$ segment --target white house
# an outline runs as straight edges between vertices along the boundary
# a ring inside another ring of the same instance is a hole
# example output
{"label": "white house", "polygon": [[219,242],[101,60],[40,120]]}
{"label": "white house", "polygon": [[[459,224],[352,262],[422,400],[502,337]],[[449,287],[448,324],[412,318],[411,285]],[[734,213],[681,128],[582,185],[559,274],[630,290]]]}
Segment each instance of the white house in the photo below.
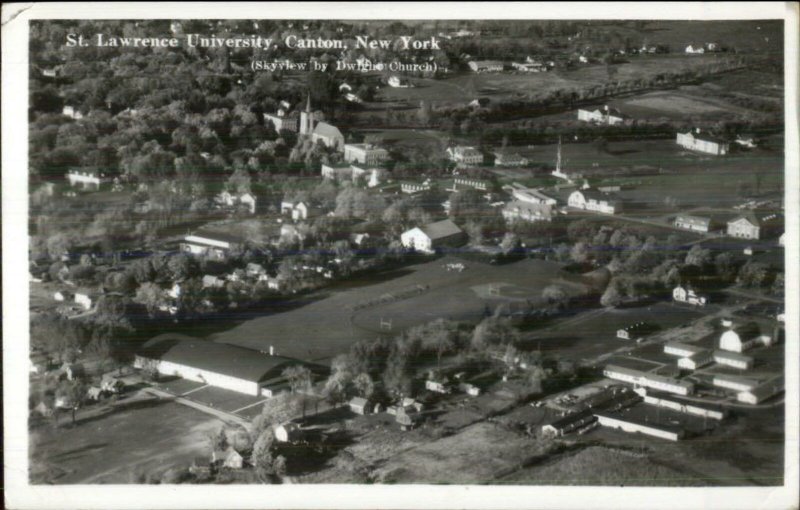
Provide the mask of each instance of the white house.
{"label": "white house", "polygon": [[319,216],[323,213],[320,208],[312,205],[310,203],[303,201],[283,201],[281,204],[281,213],[290,215],[293,221],[300,221]]}
{"label": "white house", "polygon": [[695,291],[687,286],[678,285],[673,290],[673,300],[677,302],[681,302],[697,306],[705,306],[707,299],[705,296],[698,295]]}
{"label": "white house", "polygon": [[103,172],[96,168],[72,168],[67,172],[66,176],[69,183],[72,187],[81,187],[82,189],[95,191],[100,189],[101,185],[108,183],[110,181]]}
{"label": "white house", "polygon": [[689,131],[685,133],[678,133],[676,136],[676,143],[681,146],[687,149],[713,155],[726,155],[729,150],[729,144],[725,141],[719,138],[705,134],[701,134],[700,129],[693,131]]}
{"label": "white house", "polygon": [[427,179],[422,182],[402,182],[400,186],[401,192],[405,194],[414,194],[428,191],[432,189],[432,185],[431,180]]}
{"label": "white house", "polygon": [[759,326],[755,322],[750,322],[735,327],[724,332],[720,337],[719,348],[722,350],[740,353],[757,345],[761,344],[766,346],[771,345],[772,341],[771,337],[762,334]]}
{"label": "white house", "polygon": [[344,160],[349,163],[356,162],[360,164],[369,166],[378,165],[389,158],[389,154],[387,150],[379,146],[367,143],[359,144],[344,144]]}
{"label": "white house", "polygon": [[83,114],[75,107],[69,105],[65,105],[62,110],[62,115],[67,116],[75,120],[83,119]]}
{"label": "white house", "polygon": [[577,112],[577,117],[580,121],[613,126],[618,125],[624,122],[625,116],[618,110],[614,108],[610,108],[606,104],[602,109],[596,108],[592,110],[580,109]]}
{"label": "white house", "polygon": [[279,425],[274,429],[275,438],[277,441],[285,443],[293,443],[303,439],[304,434],[301,428],[298,424],[292,422],[288,422]]}
{"label": "white house", "polygon": [[701,45],[694,46],[690,44],[685,49],[685,53],[690,54],[704,54],[705,52],[705,48]]}
{"label": "white house", "polygon": [[454,223],[449,219],[426,225],[422,227],[415,227],[401,234],[401,242],[404,247],[410,249],[425,253],[431,253],[435,252],[437,248],[448,246],[458,246],[464,242],[465,236],[464,232]]}
{"label": "white house", "polygon": [[411,84],[406,80],[401,79],[398,75],[393,75],[388,78],[387,83],[390,87],[395,88],[410,88]]}
{"label": "white house", "polygon": [[254,214],[256,211],[257,198],[251,193],[247,192],[239,194],[232,193],[226,190],[217,195],[217,201],[222,205],[228,207],[235,207],[240,204],[245,207],[246,207],[250,214]]}
{"label": "white house", "polygon": [[480,73],[487,72],[499,72],[503,71],[504,67],[504,63],[500,61],[490,60],[483,60],[481,61],[469,61],[468,64],[469,68],[474,72]]}
{"label": "white house", "polygon": [[678,215],[675,219],[674,224],[676,228],[703,233],[708,233],[710,230],[711,222],[711,218],[689,215]]}
{"label": "white house", "polygon": [[200,339],[178,334],[167,333],[158,336],[145,343],[139,353],[135,355],[134,366],[140,369],[153,370],[162,375],[178,377],[254,396],[261,396],[264,389],[285,385],[286,381],[282,374],[283,370],[292,365],[303,365],[301,361],[279,356],[273,356],[241,347]]}
{"label": "white house", "polygon": [[90,310],[96,303],[98,293],[87,289],[80,289],[75,292],[74,298],[74,302],[84,308],[84,310]]}
{"label": "white house", "polygon": [[595,190],[586,189],[572,191],[568,199],[568,205],[575,208],[607,214],[614,214],[620,211],[621,207],[618,201],[612,199],[607,195]]}
{"label": "white house", "polygon": [[446,152],[451,160],[462,166],[474,166],[481,165],[484,160],[483,154],[476,148],[472,146],[456,146],[454,147],[449,147]]}
{"label": "white house", "polygon": [[369,414],[370,410],[370,404],[368,400],[362,397],[354,397],[347,403],[351,411],[356,414],[365,415]]}
{"label": "white house", "polygon": [[733,237],[745,239],[761,239],[768,229],[775,226],[778,223],[779,215],[773,212],[760,213],[749,211],[731,220],[727,224],[727,234]]}

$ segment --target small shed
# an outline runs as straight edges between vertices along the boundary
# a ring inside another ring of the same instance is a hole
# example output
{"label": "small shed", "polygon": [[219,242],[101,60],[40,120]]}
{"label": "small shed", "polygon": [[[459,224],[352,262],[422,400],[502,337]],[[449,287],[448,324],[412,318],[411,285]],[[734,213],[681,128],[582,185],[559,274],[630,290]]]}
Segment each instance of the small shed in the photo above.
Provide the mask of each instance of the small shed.
{"label": "small shed", "polygon": [[369,414],[369,404],[368,400],[362,397],[353,397],[348,404],[351,411],[356,414],[365,415]]}

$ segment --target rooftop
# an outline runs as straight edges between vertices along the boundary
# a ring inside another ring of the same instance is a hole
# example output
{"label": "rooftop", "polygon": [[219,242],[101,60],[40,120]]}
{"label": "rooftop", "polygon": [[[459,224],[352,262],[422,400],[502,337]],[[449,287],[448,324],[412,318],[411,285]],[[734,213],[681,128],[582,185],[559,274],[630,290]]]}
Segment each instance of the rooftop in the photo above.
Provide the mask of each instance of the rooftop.
{"label": "rooftop", "polygon": [[431,240],[440,239],[460,234],[463,232],[453,221],[449,219],[429,224],[420,228]]}
{"label": "rooftop", "polygon": [[210,341],[175,333],[167,333],[155,337],[143,345],[138,355],[151,359],[167,361],[253,382],[259,382],[279,376],[286,367],[297,364],[305,364],[301,361],[280,356],[270,356],[251,349]]}

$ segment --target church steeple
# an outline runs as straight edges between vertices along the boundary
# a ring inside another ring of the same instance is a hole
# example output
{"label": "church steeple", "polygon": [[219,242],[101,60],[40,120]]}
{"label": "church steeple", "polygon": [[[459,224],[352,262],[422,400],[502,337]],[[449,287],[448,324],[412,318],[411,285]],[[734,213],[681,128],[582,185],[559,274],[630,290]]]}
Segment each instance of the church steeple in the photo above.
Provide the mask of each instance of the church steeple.
{"label": "church steeple", "polygon": [[311,109],[310,91],[307,95],[307,99],[306,106],[304,111],[300,112],[300,134],[310,134],[313,132],[315,123],[314,115]]}

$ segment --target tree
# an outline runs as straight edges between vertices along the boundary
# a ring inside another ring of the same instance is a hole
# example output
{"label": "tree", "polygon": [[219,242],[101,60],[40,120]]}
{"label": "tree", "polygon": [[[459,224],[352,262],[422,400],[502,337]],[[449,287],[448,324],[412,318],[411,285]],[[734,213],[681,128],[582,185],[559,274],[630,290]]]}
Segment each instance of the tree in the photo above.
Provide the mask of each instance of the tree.
{"label": "tree", "polygon": [[227,434],[223,425],[217,433],[210,433],[208,438],[209,440],[209,446],[212,451],[225,451],[229,447],[229,443]]}
{"label": "tree", "polygon": [[616,283],[613,279],[601,297],[600,302],[602,306],[609,308],[613,308],[619,306],[622,302],[622,297],[617,287]]}
{"label": "tree", "polygon": [[86,395],[87,389],[86,383],[81,378],[76,378],[71,381],[67,380],[63,381],[56,391],[57,398],[60,397],[66,406],[71,410],[72,424],[74,425],[76,421],[76,412],[83,404]]}
{"label": "tree", "polygon": [[589,251],[587,243],[583,242],[577,242],[573,247],[570,252],[570,256],[573,261],[577,263],[584,263],[588,261],[589,257]]}
{"label": "tree", "polygon": [[357,394],[364,398],[369,399],[373,394],[375,390],[374,383],[372,379],[369,374],[363,372],[356,376],[353,380],[353,386]]}
{"label": "tree", "polygon": [[252,426],[253,435],[257,436],[261,431],[274,425],[278,425],[296,417],[301,412],[302,404],[296,395],[284,393],[270,399],[264,403],[261,414],[256,417],[253,421]]}
{"label": "tree", "polygon": [[254,444],[251,459],[251,463],[259,480],[265,483],[271,482],[272,478],[275,474],[275,461],[274,457],[275,449],[275,438],[272,428],[267,428],[261,432]]}
{"label": "tree", "polygon": [[150,314],[153,315],[164,301],[164,297],[162,289],[157,284],[150,282],[145,282],[137,289],[135,300],[145,306]]}
{"label": "tree", "polygon": [[702,248],[700,245],[696,244],[688,251],[685,261],[686,265],[692,265],[700,267],[703,267],[711,263],[712,259],[710,250]]}
{"label": "tree", "polygon": [[557,309],[561,309],[565,307],[569,300],[569,296],[562,286],[553,284],[555,285],[550,285],[544,288],[542,292],[542,298],[548,302],[552,306]]}

